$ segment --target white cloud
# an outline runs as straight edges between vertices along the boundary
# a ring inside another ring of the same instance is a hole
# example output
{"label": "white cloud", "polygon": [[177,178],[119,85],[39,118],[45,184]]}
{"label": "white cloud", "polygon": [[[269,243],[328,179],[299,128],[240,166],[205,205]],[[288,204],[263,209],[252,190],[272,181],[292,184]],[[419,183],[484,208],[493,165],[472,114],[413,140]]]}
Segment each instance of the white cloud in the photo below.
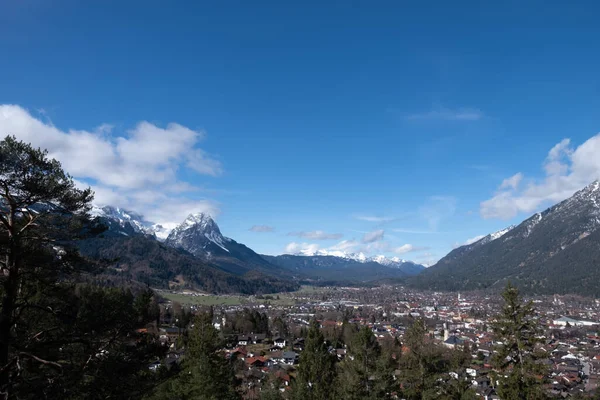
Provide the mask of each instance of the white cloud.
{"label": "white cloud", "polygon": [[419,246],[415,246],[411,244],[404,244],[394,249],[393,251],[398,254],[403,254],[411,252],[422,251],[430,249],[428,248],[430,247]]}
{"label": "white cloud", "polygon": [[516,190],[518,187],[523,178],[523,174],[519,172],[519,173],[516,174],[509,178],[504,179],[501,185],[500,184],[500,189],[504,189],[509,188]]}
{"label": "white cloud", "polygon": [[200,211],[218,215],[218,204],[210,200],[182,195],[197,189],[187,183],[178,180],[177,172],[184,167],[201,174],[216,176],[222,174],[222,165],[196,146],[205,136],[204,132],[196,131],[175,123],[168,124],[164,129],[144,120],[121,136],[115,136],[113,125],[103,124],[91,131],[79,130],[61,130],[49,122],[45,122],[31,115],[27,110],[15,105],[0,105],[0,132],[14,136],[37,147],[48,150],[49,156],[60,161],[64,169],[77,179],[80,186],[88,186],[86,182],[91,182],[95,194],[95,202],[100,205],[115,205],[141,213],[149,220],[166,225],[179,223],[191,212]]}
{"label": "white cloud", "polygon": [[340,239],[344,235],[340,233],[327,233],[320,230],[314,231],[308,231],[292,232],[288,233],[288,236],[295,236],[311,240],[331,240]]}
{"label": "white cloud", "polygon": [[425,234],[427,235],[432,234],[441,234],[446,232],[432,231],[425,230],[411,229],[399,228],[395,228],[391,230],[394,232],[400,233],[417,234]]}
{"label": "white cloud", "polygon": [[435,264],[439,261],[439,257],[435,254],[434,253],[426,252],[413,258],[413,261],[418,263],[426,267],[427,267],[431,266]]}
{"label": "white cloud", "polygon": [[419,209],[419,214],[427,223],[431,231],[436,232],[441,222],[455,214],[456,210],[457,200],[454,196],[431,196]]}
{"label": "white cloud", "polygon": [[410,244],[405,244],[401,246],[400,246],[395,249],[394,248],[394,252],[398,254],[402,254],[410,252],[414,250],[414,246]]}
{"label": "white cloud", "polygon": [[316,244],[306,243],[300,243],[292,242],[287,244],[285,248],[285,253],[290,254],[305,253],[310,254],[314,253],[319,250],[320,245]]}
{"label": "white cloud", "polygon": [[355,252],[357,247],[360,243],[353,239],[351,240],[344,240],[340,242],[335,245],[329,247],[327,250],[333,251],[354,252]]}
{"label": "white cloud", "polygon": [[462,245],[468,245],[476,242],[480,240],[486,236],[487,235],[479,235],[477,236],[476,236],[466,240]]}
{"label": "white cloud", "polygon": [[422,113],[418,113],[405,116],[405,119],[417,121],[418,120],[434,120],[457,121],[476,121],[481,119],[485,116],[479,109],[471,108],[460,108],[456,109],[440,108],[435,108],[435,109]]}
{"label": "white cloud", "polygon": [[354,217],[359,220],[370,222],[380,222],[378,223],[389,222],[394,220],[397,218],[386,216],[382,216],[362,215],[358,215]]}
{"label": "white cloud", "polygon": [[362,239],[362,242],[366,244],[376,242],[382,240],[384,236],[384,231],[385,230],[381,229],[380,230],[376,230],[365,234]]}
{"label": "white cloud", "polygon": [[[485,218],[494,218],[509,219],[522,212],[529,213],[537,210],[541,207],[564,200],[583,187],[600,178],[600,133],[575,148],[572,147],[569,139],[564,139],[553,147],[549,152],[543,164],[545,178],[538,180],[530,180],[527,185],[519,187],[505,184],[506,180],[502,183],[494,196],[480,204],[480,214]],[[521,174],[519,181],[525,177]]]}
{"label": "white cloud", "polygon": [[274,227],[265,225],[254,225],[248,230],[255,232],[263,233],[268,232],[272,232],[275,230]]}

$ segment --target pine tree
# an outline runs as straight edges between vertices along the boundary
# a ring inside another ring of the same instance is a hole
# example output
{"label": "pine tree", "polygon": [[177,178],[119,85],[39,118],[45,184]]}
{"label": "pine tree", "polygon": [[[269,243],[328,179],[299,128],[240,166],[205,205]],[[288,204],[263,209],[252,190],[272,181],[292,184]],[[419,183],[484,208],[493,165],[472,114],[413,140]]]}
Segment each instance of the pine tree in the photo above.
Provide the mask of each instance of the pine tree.
{"label": "pine tree", "polygon": [[349,350],[344,361],[340,365],[342,371],[338,382],[338,398],[358,400],[363,399],[382,399],[391,398],[392,393],[396,391],[396,386],[393,376],[395,366],[390,354],[383,352],[373,332],[369,327],[365,326],[356,333],[350,342]]}
{"label": "pine tree", "polygon": [[404,338],[404,343],[408,350],[402,355],[401,364],[401,378],[403,386],[403,396],[408,399],[413,400],[417,400],[435,398],[439,396],[440,390],[438,383],[438,379],[443,372],[448,372],[440,349],[428,342],[426,336],[427,333],[424,321],[418,318],[406,332]]}
{"label": "pine tree", "polygon": [[547,398],[543,387],[546,371],[544,365],[538,362],[542,357],[536,345],[540,342],[539,338],[541,330],[532,301],[524,303],[519,294],[518,290],[509,283],[502,294],[504,301],[504,306],[492,325],[496,340],[502,343],[496,350],[493,360],[494,366],[499,371],[497,393],[502,399],[513,400],[535,400]]}
{"label": "pine tree", "polygon": [[212,324],[212,315],[204,312],[193,321],[193,327],[189,333],[185,358],[182,369],[176,377],[168,381],[158,389],[154,399],[183,400],[233,400],[241,398],[235,389],[236,385],[232,364],[225,356],[222,351],[222,343],[218,332]]}
{"label": "pine tree", "polygon": [[446,353],[445,357],[448,361],[447,365],[449,374],[442,373],[442,376],[446,377],[443,385],[439,385],[440,389],[440,399],[444,399],[475,400],[480,398],[473,389],[471,376],[467,373],[466,369],[470,366],[472,358],[469,346],[465,345],[463,347],[452,350]]}
{"label": "pine tree", "polygon": [[336,376],[335,361],[335,357],[329,353],[328,348],[317,321],[312,320],[305,341],[305,347],[303,352],[301,353],[297,379],[294,387],[293,398],[300,400],[326,400],[335,398],[334,382]]}

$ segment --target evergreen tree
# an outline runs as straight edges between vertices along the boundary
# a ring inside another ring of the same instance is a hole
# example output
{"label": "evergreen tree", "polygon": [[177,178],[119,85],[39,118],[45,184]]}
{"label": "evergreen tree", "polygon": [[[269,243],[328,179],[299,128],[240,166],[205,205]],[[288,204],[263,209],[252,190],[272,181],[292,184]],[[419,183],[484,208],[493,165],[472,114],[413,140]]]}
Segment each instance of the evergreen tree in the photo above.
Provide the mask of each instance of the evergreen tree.
{"label": "evergreen tree", "polygon": [[399,385],[395,377],[395,372],[398,367],[398,363],[397,359],[394,359],[391,353],[382,349],[381,354],[376,364],[376,368],[374,378],[373,393],[376,399],[388,399],[393,398],[393,395],[399,391]]}
{"label": "evergreen tree", "polygon": [[177,400],[233,400],[241,398],[235,389],[236,385],[232,364],[221,351],[222,345],[218,332],[212,324],[212,313],[204,313],[196,317],[189,335],[185,357],[181,370],[178,375],[165,383],[158,389],[154,399]]}
{"label": "evergreen tree", "polygon": [[504,301],[504,306],[492,325],[493,331],[497,340],[502,343],[496,350],[493,360],[494,365],[499,372],[497,393],[502,399],[519,400],[536,400],[547,398],[543,386],[546,373],[545,366],[537,361],[542,357],[536,346],[540,342],[539,337],[541,332],[540,325],[531,301],[524,303],[519,294],[518,290],[509,283],[502,294]]}
{"label": "evergreen tree", "polygon": [[358,331],[351,340],[348,353],[345,360],[340,365],[342,371],[338,383],[338,397],[341,398],[357,400],[362,399],[382,399],[391,398],[392,393],[396,391],[393,375],[395,367],[389,353],[382,354],[381,348],[373,332],[369,327],[365,326]]}
{"label": "evergreen tree", "polygon": [[401,378],[403,386],[403,396],[407,399],[412,400],[416,400],[437,398],[440,394],[440,389],[438,384],[438,380],[442,372],[447,370],[444,364],[445,362],[439,349],[427,342],[425,325],[423,319],[417,319],[413,324],[406,332],[404,337],[405,345],[408,349],[406,353],[402,355],[401,364]]}
{"label": "evergreen tree", "polygon": [[464,400],[476,400],[480,398],[472,388],[472,379],[465,369],[470,366],[472,358],[469,347],[465,345],[461,348],[457,348],[446,353],[445,357],[448,361],[447,366],[449,371],[447,375],[444,372],[441,376],[447,376],[443,385],[439,385],[440,389],[440,399],[455,400],[453,399]]}
{"label": "evergreen tree", "polygon": [[305,347],[300,357],[300,363],[298,369],[297,380],[294,387],[293,398],[300,400],[326,400],[335,398],[334,382],[336,374],[335,363],[335,356],[329,353],[328,348],[317,321],[312,320],[305,341]]}

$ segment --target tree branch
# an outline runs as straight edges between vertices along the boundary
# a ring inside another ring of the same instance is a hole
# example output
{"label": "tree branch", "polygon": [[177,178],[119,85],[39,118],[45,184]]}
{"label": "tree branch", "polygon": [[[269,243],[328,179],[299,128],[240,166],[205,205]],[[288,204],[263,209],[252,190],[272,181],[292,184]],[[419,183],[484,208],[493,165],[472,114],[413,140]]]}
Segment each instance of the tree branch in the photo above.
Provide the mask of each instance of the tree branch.
{"label": "tree branch", "polygon": [[32,354],[24,352],[20,352],[19,355],[21,356],[30,358],[42,364],[51,366],[62,371],[63,367],[59,363],[42,359]]}

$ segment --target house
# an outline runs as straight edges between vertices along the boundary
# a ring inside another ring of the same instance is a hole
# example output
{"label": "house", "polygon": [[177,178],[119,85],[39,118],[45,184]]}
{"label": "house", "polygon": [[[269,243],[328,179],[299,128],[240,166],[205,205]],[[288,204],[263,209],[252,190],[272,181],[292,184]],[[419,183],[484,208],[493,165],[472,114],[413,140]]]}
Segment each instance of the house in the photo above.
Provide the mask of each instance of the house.
{"label": "house", "polygon": [[285,364],[292,365],[296,364],[298,361],[299,357],[298,353],[291,351],[284,351],[282,355],[282,359]]}
{"label": "house", "polygon": [[490,387],[489,387],[483,391],[483,396],[484,400],[499,400],[500,398],[496,393],[494,389]]}
{"label": "house", "polygon": [[245,359],[246,364],[250,367],[259,368],[261,368],[268,365],[268,361],[265,357],[259,356],[257,357],[253,357]]}
{"label": "house", "polygon": [[274,342],[274,346],[276,346],[282,348],[286,347],[287,342],[284,338],[278,337],[276,338],[275,338],[273,342]]}
{"label": "house", "polygon": [[579,320],[578,320],[564,316],[559,318],[552,321],[553,325],[562,326],[591,326],[596,325],[599,323],[591,321]]}
{"label": "house", "polygon": [[230,357],[233,358],[239,358],[243,359],[247,357],[248,355],[248,353],[246,349],[242,347],[243,348],[237,348],[233,350],[230,354]]}
{"label": "house", "polygon": [[291,379],[290,375],[285,372],[281,370],[279,370],[275,372],[274,376],[283,383],[284,386],[289,386]]}
{"label": "house", "polygon": [[463,340],[458,337],[453,335],[454,336],[451,336],[443,342],[444,346],[448,347],[449,348],[454,348],[458,345],[462,345],[464,342],[464,340]]}
{"label": "house", "polygon": [[237,345],[240,346],[245,346],[252,343],[252,339],[248,336],[238,336],[238,340]]}
{"label": "house", "polygon": [[474,382],[478,388],[484,391],[491,387],[491,380],[486,376],[480,376],[475,379]]}
{"label": "house", "polygon": [[161,364],[161,362],[160,361],[156,361],[152,363],[147,367],[152,371],[155,372],[160,368]]}
{"label": "house", "polygon": [[347,352],[345,348],[337,348],[339,349],[335,349],[335,353],[338,360],[340,361],[344,359],[347,353]]}
{"label": "house", "polygon": [[303,351],[304,349],[305,341],[303,338],[299,338],[294,341],[293,346],[292,346],[294,350],[299,351]]}
{"label": "house", "polygon": [[251,335],[252,344],[260,344],[264,342],[266,338],[266,334],[255,334]]}

